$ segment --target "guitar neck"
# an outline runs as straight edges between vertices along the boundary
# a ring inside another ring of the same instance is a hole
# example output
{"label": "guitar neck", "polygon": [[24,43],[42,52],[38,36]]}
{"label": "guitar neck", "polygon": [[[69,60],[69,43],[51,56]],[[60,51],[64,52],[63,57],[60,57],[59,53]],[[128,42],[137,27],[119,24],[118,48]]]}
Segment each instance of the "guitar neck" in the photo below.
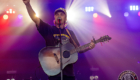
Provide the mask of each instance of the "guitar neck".
{"label": "guitar neck", "polygon": [[[83,50],[89,47],[89,46],[91,42],[89,43],[88,43],[82,46],[78,47],[77,48],[70,51],[71,54],[82,51]],[[95,44],[99,42],[99,40],[95,40],[94,43]]]}

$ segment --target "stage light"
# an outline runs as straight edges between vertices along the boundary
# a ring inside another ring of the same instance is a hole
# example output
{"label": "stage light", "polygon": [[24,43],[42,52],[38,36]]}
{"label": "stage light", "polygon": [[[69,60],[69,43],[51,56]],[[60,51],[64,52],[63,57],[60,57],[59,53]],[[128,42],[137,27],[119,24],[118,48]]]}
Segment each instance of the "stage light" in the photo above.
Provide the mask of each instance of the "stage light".
{"label": "stage light", "polygon": [[133,10],[135,10],[135,6],[133,6]]}
{"label": "stage light", "polygon": [[12,14],[13,13],[14,15],[15,11],[13,9],[9,9],[9,10],[5,12]]}
{"label": "stage light", "polygon": [[11,79],[7,79],[5,80],[9,80]]}
{"label": "stage light", "polygon": [[85,11],[87,12],[88,11],[88,7],[85,7]]}
{"label": "stage light", "polygon": [[107,16],[111,18],[113,16],[109,15]]}
{"label": "stage light", "polygon": [[132,6],[130,6],[130,10],[133,10]]}
{"label": "stage light", "polygon": [[11,80],[15,80],[13,77]]}
{"label": "stage light", "polygon": [[96,74],[95,79],[95,80],[99,80],[97,79],[99,78]]}
{"label": "stage light", "polygon": [[97,12],[96,14],[95,12],[93,15],[94,18],[97,18],[98,16]]}
{"label": "stage light", "polygon": [[67,17],[68,21],[74,21],[76,16],[76,14],[75,13],[71,11],[67,11]]}
{"label": "stage light", "polygon": [[6,13],[9,13],[9,11],[6,11]]}
{"label": "stage light", "polygon": [[136,6],[136,10],[139,10],[139,8],[137,4]]}
{"label": "stage light", "polygon": [[21,19],[24,17],[22,15],[18,15],[18,18]]}
{"label": "stage light", "polygon": [[15,13],[15,11],[12,12]]}
{"label": "stage light", "polygon": [[130,11],[133,11],[131,10],[136,11],[134,10],[138,11],[139,10],[139,6],[137,5],[131,5],[130,7]]}
{"label": "stage light", "polygon": [[140,16],[140,12],[138,12],[138,16]]}
{"label": "stage light", "polygon": [[34,16],[39,17],[39,15],[37,14]]}
{"label": "stage light", "polygon": [[36,15],[34,16],[39,17],[39,15],[37,11],[35,11]]}
{"label": "stage light", "polygon": [[110,12],[107,0],[97,0],[96,3],[97,4],[98,4],[96,7],[96,11],[101,13],[109,17],[110,19],[112,17]]}
{"label": "stage light", "polygon": [[35,10],[36,15],[34,16],[39,17],[39,15]]}
{"label": "stage light", "polygon": [[92,7],[91,6],[90,11],[94,11],[94,7]]}
{"label": "stage light", "polygon": [[4,15],[3,18],[3,19],[7,20],[5,19],[8,19],[8,15]]}
{"label": "stage light", "polygon": [[125,17],[128,17],[129,15],[128,11],[127,13],[126,11],[124,14]]}
{"label": "stage light", "polygon": [[90,76],[90,80],[93,80],[95,77],[94,76]]}
{"label": "stage light", "polygon": [[85,7],[85,11],[88,12],[93,12],[94,11],[94,7]]}
{"label": "stage light", "polygon": [[12,9],[9,9],[10,13],[12,13]]}
{"label": "stage light", "polygon": [[85,11],[88,12],[90,11],[90,7],[85,7]]}

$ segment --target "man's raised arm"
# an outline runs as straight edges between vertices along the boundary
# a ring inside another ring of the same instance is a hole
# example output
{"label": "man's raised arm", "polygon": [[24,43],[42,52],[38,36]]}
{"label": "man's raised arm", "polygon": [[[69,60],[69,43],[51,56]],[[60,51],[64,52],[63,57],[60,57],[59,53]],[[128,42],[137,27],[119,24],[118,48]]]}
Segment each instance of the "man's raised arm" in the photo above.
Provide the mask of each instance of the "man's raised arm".
{"label": "man's raised arm", "polygon": [[30,0],[23,0],[23,1],[26,6],[28,13],[30,17],[37,25],[38,27],[40,24],[40,18],[39,18],[35,16],[36,14],[32,8],[30,4]]}

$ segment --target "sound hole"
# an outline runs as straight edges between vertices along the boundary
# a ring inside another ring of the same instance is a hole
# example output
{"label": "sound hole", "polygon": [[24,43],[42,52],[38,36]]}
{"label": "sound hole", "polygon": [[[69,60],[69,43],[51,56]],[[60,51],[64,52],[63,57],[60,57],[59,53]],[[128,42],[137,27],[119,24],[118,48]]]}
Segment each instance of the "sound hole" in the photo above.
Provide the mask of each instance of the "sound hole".
{"label": "sound hole", "polygon": [[68,51],[64,51],[63,54],[64,59],[65,58],[69,58],[70,56],[70,52]]}

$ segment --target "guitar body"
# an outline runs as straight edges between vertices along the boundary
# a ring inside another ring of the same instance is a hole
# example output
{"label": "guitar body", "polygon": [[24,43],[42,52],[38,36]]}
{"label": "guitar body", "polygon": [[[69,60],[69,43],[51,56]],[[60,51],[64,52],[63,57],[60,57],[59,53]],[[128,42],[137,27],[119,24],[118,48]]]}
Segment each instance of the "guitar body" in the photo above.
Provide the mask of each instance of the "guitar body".
{"label": "guitar body", "polygon": [[[39,60],[42,67],[44,71],[48,76],[52,76],[56,75],[60,73],[60,48],[56,47],[58,48],[54,47],[46,47],[48,48],[43,48],[39,53]],[[63,70],[68,64],[70,64],[76,62],[78,58],[78,53],[73,53],[75,54],[72,54],[67,58],[62,57]],[[67,43],[64,45],[62,45],[62,53],[67,52],[68,52],[73,49],[75,49],[75,48],[71,43]]]}
{"label": "guitar body", "polygon": [[[40,51],[39,56],[39,60],[42,67],[44,71],[48,76],[52,76],[56,75],[60,73],[60,48],[56,47],[46,47],[48,48],[44,48]],[[63,68],[62,66],[63,69],[69,64],[76,62],[78,58],[78,53],[75,52],[79,52],[81,50],[85,49],[90,46],[90,43],[84,45],[76,48],[70,43],[69,42],[63,45],[62,46],[62,56],[63,54],[62,59]],[[93,39],[94,43],[95,44],[99,42],[103,42],[106,41],[111,40],[111,36],[110,38],[107,34],[107,36],[101,37],[101,38],[97,40]]]}

